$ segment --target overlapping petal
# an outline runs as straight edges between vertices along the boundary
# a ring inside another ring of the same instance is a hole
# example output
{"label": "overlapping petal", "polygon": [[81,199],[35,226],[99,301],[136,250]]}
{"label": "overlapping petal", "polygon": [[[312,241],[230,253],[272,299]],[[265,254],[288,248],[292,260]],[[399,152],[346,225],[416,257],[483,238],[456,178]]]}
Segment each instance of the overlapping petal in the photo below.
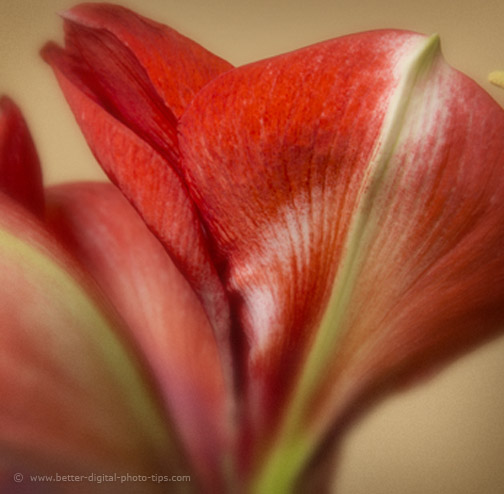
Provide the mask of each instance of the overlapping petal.
{"label": "overlapping petal", "polygon": [[[96,77],[115,76],[110,71],[118,61],[117,53],[111,53],[112,49],[118,50],[121,55],[128,49],[134,57],[130,62],[133,66],[140,65],[147,75],[150,82],[168,109],[178,118],[200,88],[221,73],[233,68],[228,62],[210,52],[200,45],[169,27],[143,17],[117,5],[101,4],[81,4],[64,13],[63,17],[67,22],[67,43],[71,44],[89,64]],[[102,52],[108,44],[111,50],[107,53],[113,56],[112,60],[104,61],[99,58],[106,53]],[[116,92],[127,91],[132,92],[132,88],[108,85]],[[124,69],[116,73],[116,77],[129,77]],[[109,97],[120,99],[120,96],[110,94]],[[133,98],[139,98],[141,94],[133,94]],[[126,114],[131,108],[124,108]]]}
{"label": "overlapping petal", "polygon": [[212,485],[217,491],[222,489],[224,464],[229,453],[229,443],[232,433],[232,423],[229,414],[231,407],[224,383],[217,347],[212,330],[202,306],[187,282],[175,267],[166,252],[121,193],[110,184],[88,183],[76,183],[49,188],[47,195],[48,220],[72,253],[76,255],[97,281],[129,326],[131,338],[153,372],[166,408],[174,419],[176,428],[189,452],[194,467],[205,477],[207,488]]}
{"label": "overlapping petal", "polygon": [[229,69],[230,65],[174,31],[117,6],[89,4],[80,6],[66,13],[66,50],[49,43],[44,50],[44,57],[53,66],[66,97],[94,153],[113,182],[117,184],[141,214],[148,225],[161,241],[200,297],[214,328],[229,373],[230,358],[229,341],[229,308],[220,280],[210,256],[205,230],[178,169],[179,155],[177,133],[177,118],[186,104],[203,85],[221,72]]}
{"label": "overlapping petal", "polygon": [[[98,289],[26,210],[2,194],[0,208],[0,308],[1,334],[0,385],[2,398],[0,406],[0,453],[4,466],[15,466],[34,472],[65,472],[74,474],[135,472],[141,474],[186,472],[183,458],[146,375],[133,351],[121,337],[123,324],[99,295]],[[159,487],[152,484],[145,487],[155,492]]]}
{"label": "overlapping petal", "polygon": [[[109,184],[69,184],[51,188],[39,209],[31,192],[43,194],[38,157],[20,111],[9,99],[3,98],[2,109],[0,178],[5,192],[0,193],[0,254],[2,290],[0,307],[2,362],[0,368],[2,403],[0,410],[0,459],[2,472],[12,469],[36,473],[102,474],[191,475],[191,482],[172,487],[188,493],[203,484],[208,492],[222,491],[229,456],[231,396],[227,395],[215,338],[205,312],[191,287],[173,264],[165,250],[119,191]],[[163,483],[148,479],[142,489],[146,492],[164,491]],[[12,474],[8,474],[0,483],[14,490]],[[81,492],[81,483],[65,486],[65,492]],[[117,482],[105,489],[109,493],[117,490]],[[44,225],[29,212],[44,216]],[[132,491],[125,485],[119,486],[122,493]]]}
{"label": "overlapping petal", "polygon": [[[469,80],[443,63],[437,39],[402,31],[378,31],[343,37],[234,70],[181,36],[115,6],[82,6],[66,14],[66,49],[49,46],[44,51],[95,154],[113,181],[117,183],[161,241],[201,299],[216,334],[221,357],[229,365],[233,349],[242,402],[238,415],[240,473],[254,492],[290,492],[298,475],[325,438],[356,406],[390,386],[419,375],[496,333],[504,321],[504,211],[499,201],[504,189],[503,110]],[[160,358],[143,335],[140,340],[151,356],[153,368],[160,372]],[[64,201],[75,221],[88,223],[64,192]],[[82,241],[87,264],[95,254],[93,245]],[[114,297],[125,289],[103,279]],[[237,331],[231,348],[229,313]],[[198,371],[190,378],[201,383]],[[138,326],[136,309],[130,315]],[[134,281],[138,274],[125,272]]]}
{"label": "overlapping petal", "polygon": [[227,261],[228,288],[237,293],[242,302],[241,318],[250,348],[247,369],[250,380],[250,398],[259,428],[263,429],[280,408],[303,361],[307,347],[317,329],[329,298],[335,276],[344,254],[346,238],[359,203],[362,185],[375,152],[391,104],[402,82],[401,76],[424,41],[422,36],[388,31],[338,39],[231,71],[208,85],[198,95],[180,121],[184,171],[221,254]]}
{"label": "overlapping petal", "polygon": [[221,255],[227,260],[227,285],[241,300],[241,318],[250,350],[246,364],[247,402],[252,434],[259,441],[275,427],[277,441],[256,486],[260,492],[288,492],[299,469],[336,420],[364,393],[441,362],[498,331],[504,321],[504,211],[498,200],[504,191],[502,168],[504,164],[504,111],[472,82],[444,64],[438,52],[438,40],[406,32],[386,31],[345,37],[231,71],[203,88],[181,119],[181,144],[184,172]]}

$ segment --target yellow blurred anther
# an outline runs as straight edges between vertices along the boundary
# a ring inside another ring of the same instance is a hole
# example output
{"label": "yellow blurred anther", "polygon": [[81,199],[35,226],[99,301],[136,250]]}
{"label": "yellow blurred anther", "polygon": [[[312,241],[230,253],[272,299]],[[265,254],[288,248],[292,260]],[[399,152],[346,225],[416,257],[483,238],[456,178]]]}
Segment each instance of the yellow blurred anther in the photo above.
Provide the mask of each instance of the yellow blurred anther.
{"label": "yellow blurred anther", "polygon": [[504,88],[504,70],[497,70],[499,71],[494,71],[489,74],[488,79],[491,83],[502,88]]}

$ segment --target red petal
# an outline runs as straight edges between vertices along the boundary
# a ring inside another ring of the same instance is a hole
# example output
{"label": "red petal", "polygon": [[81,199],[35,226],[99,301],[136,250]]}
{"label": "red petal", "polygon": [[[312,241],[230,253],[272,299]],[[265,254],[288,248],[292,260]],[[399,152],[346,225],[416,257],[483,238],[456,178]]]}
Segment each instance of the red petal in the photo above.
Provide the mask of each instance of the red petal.
{"label": "red petal", "polygon": [[[199,215],[178,172],[178,152],[175,111],[184,103],[181,95],[168,89],[177,76],[177,83],[185,87],[184,98],[198,90],[200,85],[228,65],[168,28],[157,25],[119,7],[87,5],[67,13],[68,47],[67,52],[49,44],[44,50],[44,57],[53,66],[64,93],[95,155],[108,175],[141,214],[147,224],[163,243],[179,268],[187,278],[201,299],[216,333],[226,365],[230,362],[229,335],[229,312],[227,299],[208,251],[206,235],[201,226]],[[154,50],[149,58],[153,42],[158,44],[159,52]]]}
{"label": "red petal", "polygon": [[227,414],[229,408],[217,349],[211,327],[201,305],[187,282],[178,271],[156,238],[150,233],[141,219],[118,191],[110,184],[72,184],[49,189],[47,198],[50,220],[63,237],[65,241],[99,283],[133,331],[132,336],[145,355],[159,383],[167,407],[173,415],[179,431],[191,455],[193,462],[207,479],[207,484],[219,485],[223,469],[222,461],[225,456],[230,432],[230,419]]}
{"label": "red petal", "polygon": [[[503,195],[504,116],[502,110],[471,82],[445,66],[435,55],[436,42],[405,32],[384,31],[341,38],[228,72],[202,89],[181,119],[181,149],[185,176],[222,257],[227,258],[228,287],[241,302],[241,317],[249,347],[246,375],[252,438],[269,441],[275,432],[281,443],[259,481],[258,490],[286,485],[327,430],[355,402],[391,380],[430,368],[495,333],[504,320],[504,211],[497,198]],[[277,424],[285,411],[283,427]]]}
{"label": "red petal", "polygon": [[0,409],[0,462],[35,470],[47,468],[53,471],[88,474],[92,472],[121,472],[154,473],[170,471],[178,474],[183,466],[179,451],[171,439],[158,406],[138,362],[121,337],[122,326],[98,294],[97,288],[28,214],[5,197],[0,196],[0,319],[2,327],[0,334],[0,393],[2,397]]}
{"label": "red petal", "polygon": [[475,83],[447,66],[438,54],[417,78],[399,118],[402,125],[392,132],[393,151],[372,170],[366,181],[357,220],[361,226],[353,230],[350,243],[354,245],[345,288],[347,298],[339,307],[342,316],[326,318],[326,328],[338,322],[338,334],[319,334],[307,365],[312,376],[306,375],[300,387],[306,395],[295,401],[297,430],[276,452],[280,459],[284,448],[290,451],[294,445],[309,439],[312,445],[325,438],[325,447],[331,446],[331,428],[333,444],[339,442],[343,429],[372,402],[383,394],[430,375],[451,359],[504,331],[504,209],[500,200],[504,193],[504,111]]}
{"label": "red petal", "polygon": [[424,38],[405,33],[389,32],[385,34],[372,33],[334,40],[228,72],[208,85],[198,94],[181,121],[181,146],[187,178],[222,256],[227,259],[228,287],[242,300],[241,317],[250,347],[247,369],[250,384],[249,397],[259,431],[280,412],[327,302],[360,187],[382,126],[388,104],[399,84],[401,64]]}
{"label": "red petal", "polygon": [[8,195],[39,216],[43,214],[44,204],[42,182],[42,175],[38,156],[32,139],[23,116],[17,106],[8,97],[0,97],[0,190]]}
{"label": "red petal", "polygon": [[198,44],[168,27],[141,16],[120,6],[107,4],[81,4],[64,13],[63,16],[66,22],[67,34],[66,42],[79,51],[79,55],[89,64],[98,78],[112,77],[107,82],[114,92],[128,89],[114,84],[115,77],[130,77],[127,73],[117,74],[112,70],[118,68],[123,72],[124,59],[117,67],[112,64],[120,58],[115,53],[106,51],[114,58],[102,59],[108,43],[114,43],[110,47],[131,52],[139,68],[143,69],[150,82],[165,104],[178,118],[198,91],[208,82],[233,67],[228,62],[213,54]]}
{"label": "red petal", "polygon": [[349,304],[352,309],[342,323],[343,338],[339,345],[339,359],[324,371],[331,376],[317,395],[325,404],[313,402],[310,408],[318,427],[323,428],[356,395],[397,381],[414,379],[463,351],[495,335],[504,328],[504,208],[500,199],[504,193],[504,111],[475,83],[447,66],[441,58],[437,56],[426,78],[419,80],[410,97],[393,153],[379,182],[369,180],[369,188],[374,189],[372,209],[363,213],[366,225],[360,236],[360,252],[356,254],[357,275]]}
{"label": "red petal", "polygon": [[168,27],[155,23],[121,7],[104,4],[83,4],[65,13],[65,54],[56,55],[57,49],[49,44],[42,53],[54,65],[65,73],[73,83],[165,157],[169,164],[176,168],[178,160],[177,119],[200,88],[220,73],[231,68],[229,64]]}

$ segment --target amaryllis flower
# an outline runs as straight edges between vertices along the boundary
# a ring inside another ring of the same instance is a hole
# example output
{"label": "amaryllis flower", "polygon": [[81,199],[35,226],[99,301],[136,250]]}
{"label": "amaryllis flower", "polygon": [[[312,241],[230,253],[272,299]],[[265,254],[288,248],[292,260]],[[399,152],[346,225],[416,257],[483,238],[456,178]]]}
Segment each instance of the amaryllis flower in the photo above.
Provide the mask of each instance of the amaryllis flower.
{"label": "amaryllis flower", "polygon": [[[497,334],[504,326],[504,173],[504,111],[466,76],[448,67],[440,56],[438,39],[404,31],[376,31],[338,38],[237,69],[173,30],[113,5],[87,4],[65,12],[66,48],[48,44],[43,51],[98,161],[139,215],[106,184],[61,186],[46,193],[45,227],[21,211],[5,224],[9,242],[1,254],[16,285],[8,289],[9,312],[2,316],[15,330],[8,332],[7,348],[19,370],[7,395],[8,412],[0,423],[13,422],[2,440],[9,458],[48,468],[63,463],[67,469],[180,474],[191,472],[192,483],[146,483],[140,488],[170,491],[270,493],[330,489],[334,449],[349,421],[378,396],[418,379],[464,351]],[[48,238],[48,227],[59,240]]]}

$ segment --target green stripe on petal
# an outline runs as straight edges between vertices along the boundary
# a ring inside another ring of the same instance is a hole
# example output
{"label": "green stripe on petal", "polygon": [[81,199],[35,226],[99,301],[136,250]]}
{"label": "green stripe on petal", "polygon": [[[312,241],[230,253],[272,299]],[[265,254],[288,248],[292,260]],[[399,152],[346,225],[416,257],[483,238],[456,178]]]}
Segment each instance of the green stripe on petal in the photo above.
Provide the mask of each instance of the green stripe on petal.
{"label": "green stripe on petal", "polygon": [[358,209],[355,214],[345,250],[346,254],[342,260],[340,270],[336,278],[327,310],[322,321],[299,386],[296,399],[291,410],[295,410],[306,398],[320,380],[320,376],[327,362],[334,354],[334,348],[338,341],[343,318],[347,315],[347,308],[352,295],[352,289],[359,274],[363,259],[367,253],[371,237],[378,227],[370,221],[370,214],[377,192],[382,186],[391,156],[394,151],[412,92],[420,77],[425,74],[439,52],[439,36],[431,36],[413,57],[410,67],[406,69],[403,81],[392,104],[373,159],[369,164],[368,175],[363,182]]}
{"label": "green stripe on petal", "polygon": [[0,412],[0,454],[9,461],[9,452],[20,451],[29,465],[49,465],[74,469],[98,468],[157,473],[171,470],[179,474],[182,468],[179,451],[171,437],[161,412],[135,358],[119,338],[120,323],[92,291],[92,287],[53,242],[31,221],[3,209],[2,224],[7,216],[7,229],[0,230],[0,320],[2,327],[0,338],[0,386],[2,397]]}
{"label": "green stripe on petal", "polygon": [[370,213],[376,195],[382,184],[389,163],[398,139],[413,90],[428,73],[434,61],[439,55],[439,37],[435,35],[426,39],[412,55],[408,66],[404,68],[402,79],[390,104],[384,124],[361,187],[358,204],[348,236],[344,252],[331,294],[329,302],[290,405],[287,410],[279,435],[263,465],[263,469],[257,474],[252,492],[259,494],[292,492],[297,477],[318,444],[318,440],[306,425],[306,415],[320,382],[324,382],[323,375],[342,335],[343,324],[352,296],[352,292],[368,249],[371,237],[377,226],[370,223]]}

